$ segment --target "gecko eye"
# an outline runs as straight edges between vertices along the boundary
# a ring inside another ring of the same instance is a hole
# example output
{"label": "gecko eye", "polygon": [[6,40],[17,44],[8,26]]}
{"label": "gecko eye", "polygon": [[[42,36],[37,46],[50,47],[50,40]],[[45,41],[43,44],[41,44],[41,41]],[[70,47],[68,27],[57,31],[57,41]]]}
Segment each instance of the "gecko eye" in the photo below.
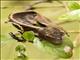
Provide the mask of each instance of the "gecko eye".
{"label": "gecko eye", "polygon": [[28,13],[34,17],[38,14],[35,12],[30,12]]}
{"label": "gecko eye", "polygon": [[36,14],[35,12],[33,15],[34,17],[38,15]]}
{"label": "gecko eye", "polygon": [[31,17],[32,18],[34,19],[37,15],[36,13],[33,13]]}

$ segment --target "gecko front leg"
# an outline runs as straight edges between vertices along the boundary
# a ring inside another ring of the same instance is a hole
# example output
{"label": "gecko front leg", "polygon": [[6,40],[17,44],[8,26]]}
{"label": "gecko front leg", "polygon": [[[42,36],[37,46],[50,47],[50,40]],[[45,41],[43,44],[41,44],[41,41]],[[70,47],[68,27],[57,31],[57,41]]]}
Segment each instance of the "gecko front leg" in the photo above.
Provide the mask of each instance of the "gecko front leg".
{"label": "gecko front leg", "polygon": [[20,31],[18,31],[18,32],[14,34],[15,33],[10,32],[9,34],[11,37],[19,42],[24,42],[29,41],[27,42],[33,43],[33,41],[30,41],[26,40],[21,36],[19,37],[15,35],[22,34],[24,34]]}
{"label": "gecko front leg", "polygon": [[25,42],[26,41],[23,37],[19,37],[15,35],[19,34],[19,32],[15,34],[11,32],[9,34],[11,37],[19,42]]}

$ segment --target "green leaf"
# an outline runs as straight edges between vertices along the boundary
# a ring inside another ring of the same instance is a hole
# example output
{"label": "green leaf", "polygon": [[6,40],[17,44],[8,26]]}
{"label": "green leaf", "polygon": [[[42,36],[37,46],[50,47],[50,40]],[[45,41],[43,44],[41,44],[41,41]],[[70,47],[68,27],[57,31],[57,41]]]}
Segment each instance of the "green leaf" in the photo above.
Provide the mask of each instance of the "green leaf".
{"label": "green leaf", "polygon": [[78,2],[69,2],[68,5],[69,9],[72,10],[80,9],[80,6]]}
{"label": "green leaf", "polygon": [[50,43],[46,41],[45,40],[41,41],[37,38],[34,39],[34,45],[41,49],[42,50],[47,52],[51,54],[56,57],[57,56],[60,58],[70,58],[72,56],[73,44],[71,40],[69,38],[65,37],[64,36],[64,40],[62,44],[60,45],[55,45]]}
{"label": "green leaf", "polygon": [[17,45],[15,49],[20,55],[15,58],[15,60],[28,60],[28,56],[25,55],[26,50],[25,46],[21,45],[18,45],[18,47]]}
{"label": "green leaf", "polygon": [[27,31],[29,32],[24,32],[22,36],[25,40],[32,41],[33,41],[35,36],[33,32],[31,31]]}
{"label": "green leaf", "polygon": [[26,50],[24,46],[23,45],[19,45],[14,49],[17,51],[24,51],[25,53]]}

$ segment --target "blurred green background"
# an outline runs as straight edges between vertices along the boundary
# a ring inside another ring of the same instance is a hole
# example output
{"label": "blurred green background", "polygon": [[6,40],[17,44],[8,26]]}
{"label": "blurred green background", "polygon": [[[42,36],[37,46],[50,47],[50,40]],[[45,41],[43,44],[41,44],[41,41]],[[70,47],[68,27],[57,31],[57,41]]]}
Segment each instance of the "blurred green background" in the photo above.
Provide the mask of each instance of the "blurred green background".
{"label": "blurred green background", "polygon": [[[36,1],[1,1],[1,60],[15,60],[13,59],[17,57],[16,56],[15,47],[20,44],[23,44],[21,43],[16,41],[10,37],[8,33],[11,32],[15,32],[18,30],[12,26],[11,23],[6,23],[4,22],[9,20],[8,18],[9,14],[16,12],[22,11],[26,11],[27,8],[29,4],[31,4],[35,2]],[[62,21],[63,21],[64,23],[65,19],[63,20],[59,20],[59,17],[62,15],[64,15],[68,12],[70,12],[74,9],[70,8],[72,9],[69,11],[68,7],[66,7],[68,8],[64,7],[64,5],[58,2],[55,1],[51,3],[41,3],[34,6],[35,7],[36,7],[35,11],[39,12],[41,15],[45,16],[53,21],[58,22],[58,23]],[[79,20],[80,16],[80,14],[78,20],[78,21],[71,22],[59,25],[61,26],[70,34],[70,38],[74,44],[75,46],[76,44],[76,46],[73,51],[73,56],[71,58],[67,59],[60,58],[56,58],[56,60],[79,60],[80,58],[80,18]],[[30,43],[25,43],[26,48],[29,59],[30,60],[54,60],[54,56],[53,56],[48,53],[42,51],[35,46]],[[72,1],[70,2],[69,0],[68,3],[71,3]],[[80,4],[78,1],[77,2]],[[67,18],[69,18],[68,16]],[[77,8],[76,9],[77,11]]]}

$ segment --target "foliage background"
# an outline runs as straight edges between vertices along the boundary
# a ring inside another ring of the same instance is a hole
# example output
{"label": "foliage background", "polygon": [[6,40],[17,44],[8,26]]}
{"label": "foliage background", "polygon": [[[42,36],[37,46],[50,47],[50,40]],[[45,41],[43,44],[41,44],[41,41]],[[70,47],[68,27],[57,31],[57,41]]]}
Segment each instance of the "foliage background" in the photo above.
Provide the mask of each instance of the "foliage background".
{"label": "foliage background", "polygon": [[[17,43],[17,41],[16,41],[10,37],[8,33],[10,32],[14,32],[18,30],[17,29],[13,27],[10,23],[5,24],[4,22],[8,20],[9,13],[10,14],[14,12],[22,11],[26,11],[26,9],[29,4],[29,3],[33,3],[36,1],[1,1],[1,59],[4,60],[15,60],[13,59],[17,57],[16,56],[15,47],[20,44],[23,44],[21,43]],[[55,2],[53,3],[42,3],[35,6],[37,8],[36,11],[50,19],[56,22],[60,22],[60,20],[57,20],[59,16],[66,14],[67,11],[69,11],[65,8],[59,6],[62,6],[62,4]],[[54,58],[54,56],[53,56],[48,53],[42,51],[35,46],[30,43],[26,43],[24,44],[26,47],[27,52],[26,53],[28,54],[29,60],[53,60]],[[80,22],[76,21],[77,22],[72,22],[63,24],[61,25],[64,29],[68,31],[70,35],[70,39],[74,42],[73,43],[78,39],[80,40],[79,35],[80,37]],[[74,52],[72,57],[68,59],[56,58],[56,60],[78,60],[80,59],[80,41],[77,41],[76,44],[79,44],[75,49],[74,47],[74,51],[72,52]],[[63,21],[65,21],[64,19]]]}

